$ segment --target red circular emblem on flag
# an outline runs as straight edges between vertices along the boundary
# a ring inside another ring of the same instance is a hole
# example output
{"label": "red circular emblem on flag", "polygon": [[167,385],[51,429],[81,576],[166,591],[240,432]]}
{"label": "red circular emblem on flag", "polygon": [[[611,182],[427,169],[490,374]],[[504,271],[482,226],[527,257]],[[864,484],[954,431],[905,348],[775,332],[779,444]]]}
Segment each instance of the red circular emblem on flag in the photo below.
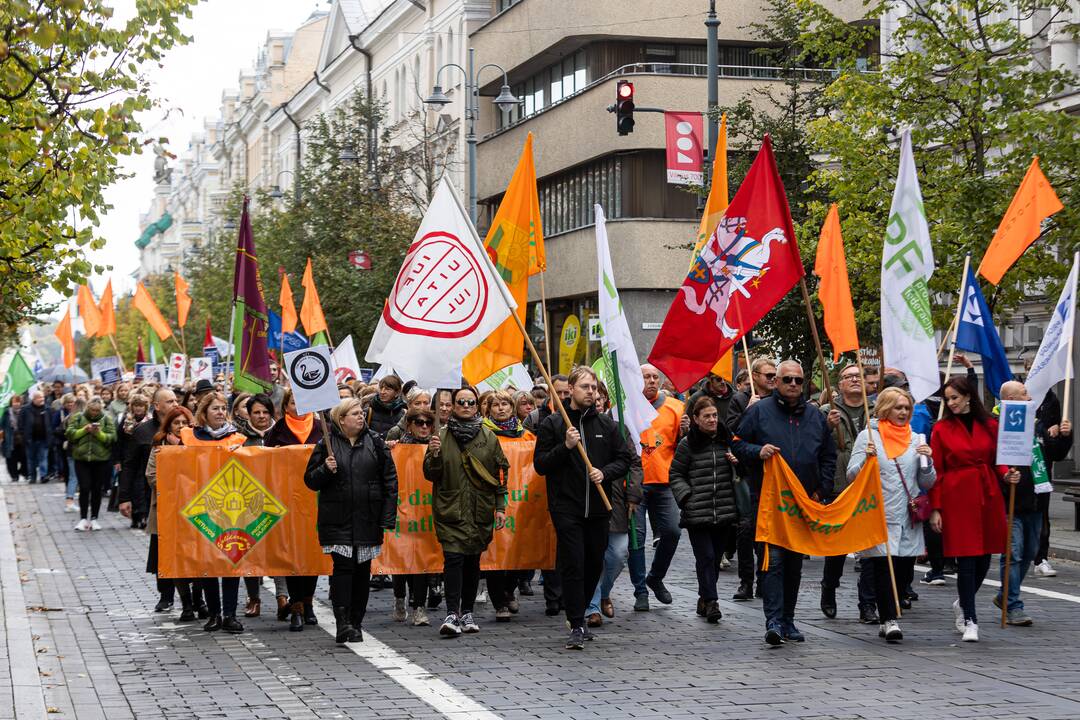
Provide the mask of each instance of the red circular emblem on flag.
{"label": "red circular emblem on flag", "polygon": [[424,236],[411,247],[384,310],[383,316],[388,326],[399,332],[439,338],[458,338],[469,334],[477,328],[486,310],[489,291],[486,274],[483,269],[484,260],[456,236],[448,232],[436,231]]}

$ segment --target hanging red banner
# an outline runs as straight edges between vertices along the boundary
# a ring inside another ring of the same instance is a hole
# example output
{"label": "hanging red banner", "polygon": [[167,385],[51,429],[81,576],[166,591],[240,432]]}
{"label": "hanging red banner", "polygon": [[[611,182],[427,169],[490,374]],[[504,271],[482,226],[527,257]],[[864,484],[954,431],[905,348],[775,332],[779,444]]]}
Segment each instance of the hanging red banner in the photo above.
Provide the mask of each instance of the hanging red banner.
{"label": "hanging red banner", "polygon": [[666,155],[667,180],[668,184],[685,184],[703,185],[703,118],[700,112],[678,112],[670,111],[665,113]]}

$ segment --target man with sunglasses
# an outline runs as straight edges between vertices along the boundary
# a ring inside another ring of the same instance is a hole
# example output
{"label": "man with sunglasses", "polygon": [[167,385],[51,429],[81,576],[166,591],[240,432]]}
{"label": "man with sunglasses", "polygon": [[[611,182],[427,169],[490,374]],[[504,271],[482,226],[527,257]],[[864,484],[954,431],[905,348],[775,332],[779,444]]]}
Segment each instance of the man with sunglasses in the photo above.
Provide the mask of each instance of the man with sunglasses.
{"label": "man with sunglasses", "polygon": [[[776,387],[776,366],[773,360],[760,356],[751,363],[750,381],[753,392],[744,390],[735,392],[730,400],[726,413],[721,415],[728,429],[734,434],[747,408],[763,398],[770,396]],[[740,518],[737,526],[736,547],[740,584],[733,596],[734,601],[749,601],[755,596],[754,585],[756,572],[754,561],[754,541],[756,530],[756,513]],[[736,473],[745,480],[749,477],[749,470],[741,463],[736,466]],[[760,577],[757,594],[760,598]]]}
{"label": "man with sunglasses", "polygon": [[[837,446],[838,453],[831,497],[822,498],[830,502],[849,485],[846,471],[856,436],[866,427],[866,415],[863,402],[863,378],[857,363],[848,363],[840,369],[837,395],[833,403],[823,405],[821,410],[825,415]],[[820,608],[825,617],[832,619],[837,615],[836,592],[843,574],[847,555],[825,557],[821,587]],[[858,586],[860,623],[878,623],[871,563],[863,563]]]}
{"label": "man with sunglasses", "polygon": [[[837,462],[836,446],[824,414],[808,404],[803,394],[804,374],[800,363],[788,359],[778,366],[779,384],[773,394],[748,408],[739,425],[733,449],[740,462],[749,468],[751,494],[756,507],[760,495],[765,460],[779,453],[810,496],[831,497]],[[806,639],[794,624],[803,560],[803,554],[769,544],[768,568],[761,581],[766,627],[765,641],[770,645],[779,645],[787,641],[802,642]]]}

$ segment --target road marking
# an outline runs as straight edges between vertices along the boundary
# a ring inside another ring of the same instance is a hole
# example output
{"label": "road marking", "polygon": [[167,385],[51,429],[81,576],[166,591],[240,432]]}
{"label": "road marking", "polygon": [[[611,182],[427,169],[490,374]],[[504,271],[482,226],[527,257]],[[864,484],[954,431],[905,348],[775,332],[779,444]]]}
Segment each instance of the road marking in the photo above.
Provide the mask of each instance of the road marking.
{"label": "road marking", "polygon": [[[1029,585],[1021,585],[1021,591],[1032,595],[1061,600],[1080,604],[1080,596],[1049,590],[1033,587]],[[985,579],[984,584],[993,587],[1001,587],[1001,582],[989,579]],[[927,572],[931,570],[928,566],[916,565],[915,569],[922,572]],[[958,577],[954,574],[945,575],[955,580]]]}
{"label": "road marking", "polygon": [[[343,646],[365,660],[445,717],[454,720],[502,720],[499,716],[376,638],[365,629],[363,643],[348,643]],[[332,608],[318,600],[314,600],[321,612],[333,618]],[[327,623],[320,623],[319,627],[332,636],[336,635],[334,626]],[[273,580],[267,578],[263,584],[269,591],[274,592]],[[438,642],[438,638],[432,636],[433,641]]]}
{"label": "road marking", "polygon": [[46,718],[46,709],[40,674],[18,568],[12,528],[4,489],[0,487],[0,590],[3,602],[5,631],[14,703],[15,717]]}

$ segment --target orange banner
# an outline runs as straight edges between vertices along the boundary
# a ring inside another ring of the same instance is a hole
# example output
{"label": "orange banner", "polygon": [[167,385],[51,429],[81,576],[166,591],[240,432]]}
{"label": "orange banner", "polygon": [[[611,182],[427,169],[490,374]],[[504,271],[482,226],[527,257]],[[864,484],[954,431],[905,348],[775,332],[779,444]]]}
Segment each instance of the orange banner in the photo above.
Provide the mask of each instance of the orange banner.
{"label": "orange banner", "polygon": [[[157,458],[158,482],[159,573],[162,578],[253,576],[325,575],[331,572],[330,558],[322,553],[316,532],[317,495],[304,485],[303,476],[312,446],[295,446],[283,448],[241,448],[235,451],[216,447],[162,448]],[[534,441],[500,440],[510,465],[507,528],[495,531],[493,541],[481,559],[482,570],[553,568],[555,560],[555,535],[547,508],[545,479],[535,473],[532,464]],[[399,506],[397,528],[386,532],[381,556],[373,563],[372,572],[380,574],[442,572],[442,550],[435,536],[431,505],[432,484],[422,476],[423,445],[397,445],[392,452],[398,472]]]}
{"label": "orange banner", "polygon": [[834,556],[867,549],[885,542],[887,534],[877,456],[870,457],[851,484],[831,503],[826,505],[810,500],[801,484],[784,460],[778,454],[766,461],[758,511],[756,541],[769,543],[811,556]]}
{"label": "orange banner", "polygon": [[255,576],[328,575],[332,568],[330,557],[322,554],[316,531],[317,497],[303,482],[305,467],[314,446],[296,446],[270,449],[249,446],[233,451],[219,447],[162,447],[157,458],[158,482],[159,575],[164,578]]}
{"label": "orange banner", "polygon": [[[492,542],[481,558],[481,570],[520,570],[553,568],[555,561],[555,536],[547,506],[545,477],[535,474],[532,463],[534,440],[499,439],[510,466],[506,528],[495,531]],[[392,450],[398,471],[399,507],[397,529],[387,532],[381,555],[373,563],[372,572],[379,574],[439,573],[443,568],[442,550],[436,538],[432,510],[432,484],[422,476],[422,463],[425,445],[398,445]]]}

